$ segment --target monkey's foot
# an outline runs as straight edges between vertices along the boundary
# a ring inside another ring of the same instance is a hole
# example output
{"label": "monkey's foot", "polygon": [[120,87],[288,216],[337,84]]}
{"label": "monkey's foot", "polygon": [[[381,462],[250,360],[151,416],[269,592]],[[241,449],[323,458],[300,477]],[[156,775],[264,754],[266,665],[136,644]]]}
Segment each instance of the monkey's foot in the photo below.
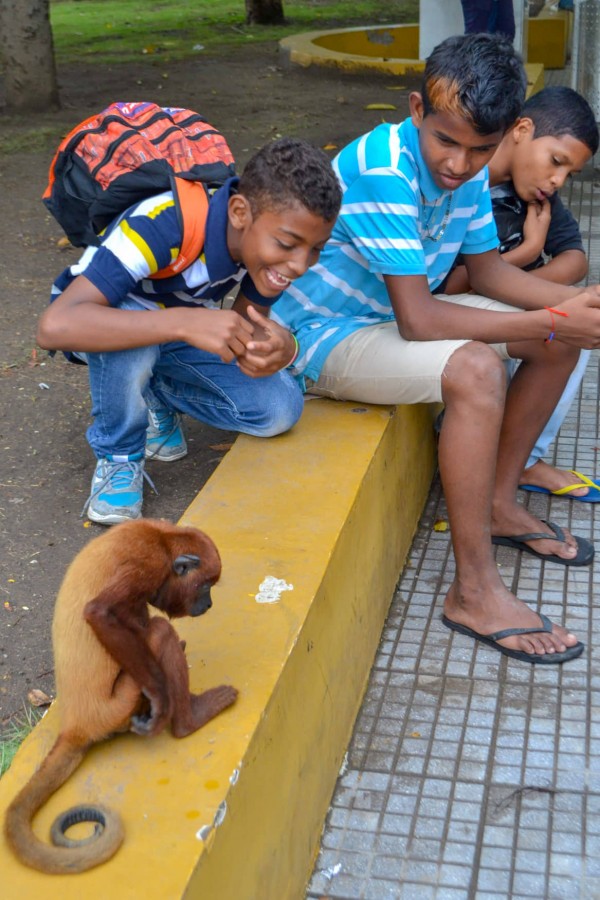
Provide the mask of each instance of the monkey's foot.
{"label": "monkey's foot", "polygon": [[197,730],[225,709],[234,703],[238,695],[237,689],[228,685],[221,685],[197,695],[190,694],[190,721],[172,721],[172,732],[175,737],[183,737]]}

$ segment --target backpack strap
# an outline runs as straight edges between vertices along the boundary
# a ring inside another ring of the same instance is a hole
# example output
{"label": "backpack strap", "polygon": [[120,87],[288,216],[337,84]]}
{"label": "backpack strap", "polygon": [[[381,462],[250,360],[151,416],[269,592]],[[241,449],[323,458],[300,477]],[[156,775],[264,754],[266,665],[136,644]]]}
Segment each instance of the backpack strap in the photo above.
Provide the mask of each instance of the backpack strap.
{"label": "backpack strap", "polygon": [[176,191],[183,228],[183,235],[181,247],[177,259],[168,266],[149,276],[153,279],[164,279],[177,274],[193,263],[199,256],[204,245],[206,225],[209,204],[207,191],[203,183],[181,178],[176,178]]}

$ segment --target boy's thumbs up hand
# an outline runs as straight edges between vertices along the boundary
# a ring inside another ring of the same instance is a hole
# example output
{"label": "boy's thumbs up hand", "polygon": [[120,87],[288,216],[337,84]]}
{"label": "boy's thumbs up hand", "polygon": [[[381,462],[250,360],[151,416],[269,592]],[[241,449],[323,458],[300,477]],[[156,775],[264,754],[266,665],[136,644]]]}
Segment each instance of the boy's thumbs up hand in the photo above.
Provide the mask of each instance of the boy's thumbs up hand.
{"label": "boy's thumbs up hand", "polygon": [[247,317],[254,324],[254,331],[251,340],[247,343],[243,354],[238,355],[238,365],[244,373],[252,377],[259,377],[273,374],[288,365],[295,353],[295,342],[289,331],[270,319],[264,316],[249,303],[246,310]]}

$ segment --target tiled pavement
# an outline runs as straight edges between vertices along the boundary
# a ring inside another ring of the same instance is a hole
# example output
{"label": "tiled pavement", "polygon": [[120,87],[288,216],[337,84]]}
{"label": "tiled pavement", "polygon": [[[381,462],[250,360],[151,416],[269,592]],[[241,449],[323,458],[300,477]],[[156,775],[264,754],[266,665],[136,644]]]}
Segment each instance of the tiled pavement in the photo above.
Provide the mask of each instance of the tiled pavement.
{"label": "tiled pavement", "polygon": [[[505,581],[520,597],[558,621],[565,621],[587,645],[582,657],[561,667],[533,666],[513,660],[446,629],[440,621],[443,597],[454,574],[449,534],[433,527],[447,518],[438,481],[432,490],[386,623],[368,687],[326,823],[321,850],[306,897],[384,900],[600,900],[600,666],[595,648],[600,640],[600,618],[594,603],[600,562],[590,568],[568,569],[499,547],[496,558]],[[550,461],[564,468],[599,474],[598,388],[600,353],[593,352],[581,393],[561,431]],[[589,282],[600,282],[600,208],[592,215],[592,197],[600,195],[600,172],[589,166],[564,195],[582,227],[590,260]],[[524,493],[522,499],[542,518],[549,518],[600,544],[600,505]]]}

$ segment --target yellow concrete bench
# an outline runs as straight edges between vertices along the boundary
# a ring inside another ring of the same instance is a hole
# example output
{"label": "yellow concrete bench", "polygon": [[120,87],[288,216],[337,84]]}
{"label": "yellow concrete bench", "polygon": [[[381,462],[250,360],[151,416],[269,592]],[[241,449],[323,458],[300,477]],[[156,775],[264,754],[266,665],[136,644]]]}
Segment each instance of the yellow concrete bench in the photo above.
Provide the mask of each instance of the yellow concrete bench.
{"label": "yellow concrete bench", "polygon": [[[214,608],[200,620],[180,620],[176,626],[186,641],[192,687],[196,691],[227,681],[241,690],[237,704],[195,734],[179,741],[166,734],[147,740],[131,735],[120,736],[95,747],[75,774],[38,815],[34,828],[45,839],[54,816],[74,803],[99,801],[118,810],[125,822],[126,841],[112,861],[81,875],[47,876],[23,867],[1,843],[0,893],[4,900],[43,898],[176,900],[183,897],[201,900],[292,900],[302,898],[317,853],[322,825],[366,684],[386,613],[428,490],[435,465],[434,406],[376,407],[314,399],[309,403],[299,424],[289,434],[267,440],[240,437],[180,521],[205,529],[215,540],[223,557],[223,577],[213,594]],[[48,750],[56,734],[57,712],[54,706],[22,746],[9,772],[0,780],[0,815]],[[261,586],[267,577],[280,580],[271,594]]]}
{"label": "yellow concrete bench", "polygon": [[568,11],[553,8],[551,4],[547,4],[541,11],[539,15],[528,19],[527,58],[529,64],[540,64],[549,69],[561,69],[565,67],[567,60],[572,31],[572,23],[573,15]]}

